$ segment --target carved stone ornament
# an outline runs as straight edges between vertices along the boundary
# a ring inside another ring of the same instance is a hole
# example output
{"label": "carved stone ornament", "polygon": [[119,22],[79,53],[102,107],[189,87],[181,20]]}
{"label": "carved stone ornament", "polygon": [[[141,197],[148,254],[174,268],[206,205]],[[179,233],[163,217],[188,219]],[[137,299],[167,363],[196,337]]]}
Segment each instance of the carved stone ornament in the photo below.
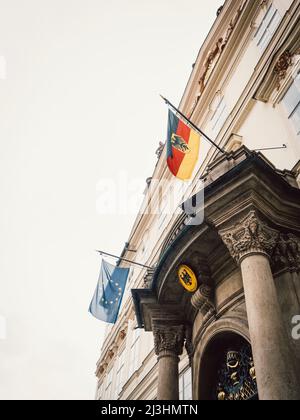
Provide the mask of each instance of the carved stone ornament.
{"label": "carved stone ornament", "polygon": [[296,235],[289,233],[291,234],[280,234],[279,238],[272,257],[272,267],[275,272],[286,269],[293,271],[300,272],[300,240]]}
{"label": "carved stone ornament", "polygon": [[292,66],[293,62],[293,54],[291,54],[289,50],[287,50],[280,56],[278,60],[274,69],[274,72],[276,76],[277,80],[276,84],[277,86],[277,90],[279,90],[281,86],[281,81],[285,79],[289,68]]}
{"label": "carved stone ornament", "polygon": [[98,367],[96,371],[96,376],[98,377],[102,375],[105,371],[108,365],[105,361],[104,363],[103,363],[100,365]]}
{"label": "carved stone ornament", "polygon": [[126,330],[124,329],[125,330],[121,330],[119,335],[121,340],[124,340],[126,336]]}
{"label": "carved stone ornament", "polygon": [[183,351],[184,342],[185,338],[185,328],[183,325],[177,326],[170,326],[164,325],[166,326],[158,327],[154,328],[153,335],[154,333],[154,340],[155,352],[158,356],[165,352],[170,352],[177,356],[181,355]]}
{"label": "carved stone ornament", "polygon": [[108,355],[108,356],[111,360],[114,356],[114,351],[113,350],[109,350]]}
{"label": "carved stone ornament", "polygon": [[161,156],[163,152],[165,144],[164,143],[160,141],[159,144],[158,148],[155,153],[156,153],[157,158],[159,159]]}
{"label": "carved stone ornament", "polygon": [[213,315],[215,314],[215,306],[213,300],[213,291],[211,287],[207,285],[203,284],[201,284],[198,289],[193,296],[191,300],[192,305],[197,309],[200,311],[204,318],[204,322]]}
{"label": "carved stone ornament", "polygon": [[[208,79],[225,48],[236,26],[244,8],[247,1],[243,1],[241,5],[232,19],[229,24],[225,32],[221,38],[220,36],[211,50],[208,54],[205,61],[199,82],[199,89],[191,109],[189,113],[189,118],[191,118],[202,95],[205,89]],[[221,13],[223,6],[218,11],[218,15]]]}
{"label": "carved stone ornament", "polygon": [[152,269],[148,269],[143,279],[143,287],[146,289],[152,288],[151,287],[155,270],[154,268],[150,268]]}
{"label": "carved stone ornament", "polygon": [[276,246],[279,236],[279,232],[269,227],[259,219],[255,211],[251,211],[244,219],[234,226],[228,229],[222,230],[219,233],[230,253],[237,263],[240,263],[241,259],[247,255],[253,253],[257,254],[258,253],[264,254],[271,257]]}

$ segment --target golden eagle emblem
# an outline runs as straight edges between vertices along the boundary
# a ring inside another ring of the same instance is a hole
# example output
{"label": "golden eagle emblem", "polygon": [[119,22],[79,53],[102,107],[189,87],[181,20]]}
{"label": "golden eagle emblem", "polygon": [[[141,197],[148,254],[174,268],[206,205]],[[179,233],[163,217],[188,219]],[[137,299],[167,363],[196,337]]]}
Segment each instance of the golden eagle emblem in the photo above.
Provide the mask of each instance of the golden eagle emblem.
{"label": "golden eagle emblem", "polygon": [[191,268],[185,265],[181,265],[179,268],[178,273],[179,280],[181,284],[187,291],[192,293],[196,291],[198,288],[198,282],[197,278],[195,274]]}
{"label": "golden eagle emblem", "polygon": [[191,153],[190,152],[191,150],[188,145],[182,137],[174,133],[173,133],[171,137],[171,143],[174,148],[185,154]]}

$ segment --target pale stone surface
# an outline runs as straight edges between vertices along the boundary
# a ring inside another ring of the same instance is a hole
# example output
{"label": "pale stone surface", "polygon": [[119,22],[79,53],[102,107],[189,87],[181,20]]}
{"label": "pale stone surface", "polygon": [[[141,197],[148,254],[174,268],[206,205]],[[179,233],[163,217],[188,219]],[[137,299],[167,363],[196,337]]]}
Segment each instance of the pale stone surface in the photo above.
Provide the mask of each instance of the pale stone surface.
{"label": "pale stone surface", "polygon": [[289,342],[280,310],[275,286],[268,258],[263,255],[249,255],[242,260],[241,264],[250,334],[252,347],[256,370],[260,400],[300,400],[300,388],[297,376],[293,353],[290,348]]}

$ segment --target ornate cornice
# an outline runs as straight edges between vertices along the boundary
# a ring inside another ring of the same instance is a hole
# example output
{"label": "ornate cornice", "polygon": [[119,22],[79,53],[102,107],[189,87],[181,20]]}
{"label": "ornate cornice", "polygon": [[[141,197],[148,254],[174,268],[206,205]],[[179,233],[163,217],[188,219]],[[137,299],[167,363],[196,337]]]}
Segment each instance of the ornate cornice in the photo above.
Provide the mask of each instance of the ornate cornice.
{"label": "ornate cornice", "polygon": [[[203,67],[200,78],[198,82],[199,87],[194,101],[191,109],[189,113],[189,119],[193,116],[195,110],[205,89],[208,82],[209,78],[228,43],[235,28],[244,9],[247,2],[243,1],[240,5],[235,14],[230,21],[224,33],[219,36],[212,48],[208,53],[205,61]],[[218,17],[220,13],[223,9],[223,6],[216,12]]]}
{"label": "ornate cornice", "polygon": [[219,231],[220,236],[227,247],[231,255],[235,260],[239,264],[244,257],[250,254],[262,254],[271,257],[276,246],[279,236],[279,232],[271,228],[259,219],[255,211],[251,211],[247,216],[238,223],[230,228]]}
{"label": "ornate cornice", "polygon": [[153,329],[154,338],[154,342],[155,352],[157,356],[163,356],[165,352],[171,354],[175,356],[180,356],[183,351],[184,342],[185,338],[185,326],[181,325],[177,326],[171,326],[166,325],[162,326],[158,326]]}

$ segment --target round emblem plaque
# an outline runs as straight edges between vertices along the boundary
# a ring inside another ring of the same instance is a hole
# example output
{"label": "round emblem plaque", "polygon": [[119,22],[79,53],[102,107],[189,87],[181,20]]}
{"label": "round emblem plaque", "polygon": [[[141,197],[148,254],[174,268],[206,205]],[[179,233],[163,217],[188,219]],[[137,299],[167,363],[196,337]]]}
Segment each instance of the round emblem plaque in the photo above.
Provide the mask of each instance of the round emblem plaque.
{"label": "round emblem plaque", "polygon": [[198,287],[198,283],[197,278],[195,274],[191,268],[185,265],[181,265],[179,268],[178,273],[179,280],[182,285],[188,292],[192,293],[196,291]]}

